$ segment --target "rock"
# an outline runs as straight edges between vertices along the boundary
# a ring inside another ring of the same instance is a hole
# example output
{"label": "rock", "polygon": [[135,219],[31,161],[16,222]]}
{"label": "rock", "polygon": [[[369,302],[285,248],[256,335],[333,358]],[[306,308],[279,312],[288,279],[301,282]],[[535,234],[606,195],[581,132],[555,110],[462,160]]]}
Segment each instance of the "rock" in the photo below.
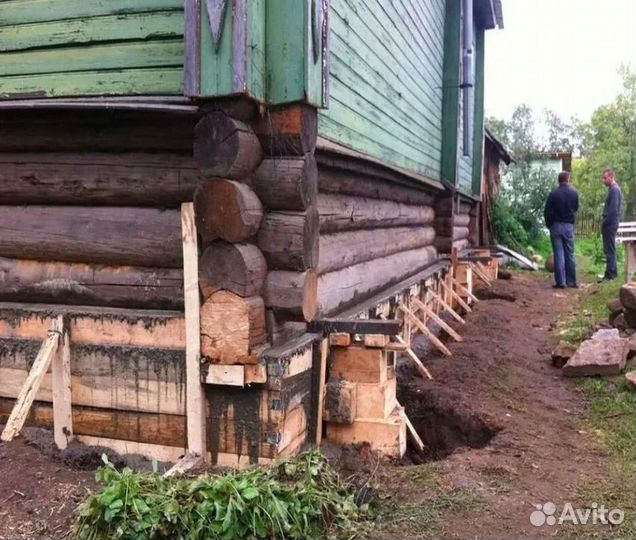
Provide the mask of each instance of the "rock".
{"label": "rock", "polygon": [[632,390],[636,390],[636,371],[631,371],[625,374],[626,381],[628,388]]}
{"label": "rock", "polygon": [[552,364],[558,368],[562,368],[567,362],[577,351],[577,347],[574,345],[564,341],[561,341],[552,353]]}
{"label": "rock", "polygon": [[632,335],[633,336],[631,336],[627,338],[628,344],[628,354],[627,359],[629,360],[635,357],[636,355],[636,337]]}
{"label": "rock", "polygon": [[592,339],[583,342],[577,351],[568,361],[563,368],[563,372],[564,376],[572,377],[600,375],[604,376],[617,375],[624,370],[629,349],[628,341],[622,338],[618,337],[613,339]]}
{"label": "rock", "polygon": [[624,314],[625,319],[627,327],[632,328],[636,328],[636,310],[629,309],[625,309]]}
{"label": "rock", "polygon": [[614,328],[608,329],[603,328],[598,330],[592,335],[590,339],[596,341],[603,341],[612,340],[620,338],[620,334],[619,330]]}
{"label": "rock", "polygon": [[623,317],[623,321],[624,320],[623,313],[623,309],[622,309],[615,311],[611,312],[608,318],[608,321],[611,326],[615,326],[615,322],[618,317]]}
{"label": "rock", "polygon": [[513,279],[512,278],[512,273],[508,270],[504,269],[500,267],[498,271],[498,279],[507,280]]}
{"label": "rock", "polygon": [[611,323],[614,327],[620,331],[624,331],[627,327],[625,316],[622,312]]}
{"label": "rock", "polygon": [[620,300],[623,306],[627,309],[636,310],[636,282],[631,282],[621,287],[620,292]]}
{"label": "rock", "polygon": [[545,269],[549,272],[554,272],[554,256],[552,255],[547,258],[545,265]]}
{"label": "rock", "polygon": [[608,310],[613,313],[616,312],[622,312],[623,308],[623,306],[620,299],[616,298],[608,302],[607,305]]}

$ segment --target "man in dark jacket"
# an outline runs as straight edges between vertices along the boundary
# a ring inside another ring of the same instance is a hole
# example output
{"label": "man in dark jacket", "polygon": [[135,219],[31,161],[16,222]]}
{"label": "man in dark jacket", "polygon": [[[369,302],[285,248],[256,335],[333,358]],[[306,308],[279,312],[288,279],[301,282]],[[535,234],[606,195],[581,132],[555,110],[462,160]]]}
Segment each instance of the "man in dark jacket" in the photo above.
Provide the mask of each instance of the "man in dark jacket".
{"label": "man in dark jacket", "polygon": [[559,186],[551,192],[547,200],[545,208],[545,221],[550,233],[554,257],[554,264],[555,288],[578,287],[576,276],[576,265],[574,253],[574,226],[579,204],[578,192],[573,188],[570,181],[572,175],[567,171],[563,171],[558,176]]}
{"label": "man in dark jacket", "polygon": [[603,173],[603,181],[608,190],[603,212],[602,233],[604,247],[604,251],[606,258],[606,268],[604,276],[600,281],[609,281],[618,278],[616,250],[616,236],[622,212],[622,192],[616,181],[613,169],[606,169]]}

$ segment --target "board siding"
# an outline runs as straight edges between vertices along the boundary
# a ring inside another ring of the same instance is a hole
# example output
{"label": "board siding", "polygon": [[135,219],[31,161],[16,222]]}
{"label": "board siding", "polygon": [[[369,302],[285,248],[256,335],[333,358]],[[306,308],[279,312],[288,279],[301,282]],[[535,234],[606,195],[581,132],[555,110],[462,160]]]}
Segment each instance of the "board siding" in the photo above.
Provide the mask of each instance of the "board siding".
{"label": "board siding", "polygon": [[0,98],[27,97],[52,97],[106,95],[181,95],[183,91],[183,43],[184,25],[183,0],[86,0],[79,2],[68,0],[8,0],[0,4]]}
{"label": "board siding", "polygon": [[330,93],[329,108],[319,113],[319,132],[323,137],[393,165],[433,179],[440,179],[442,140],[442,94],[445,0],[383,2],[379,0],[330,0]]}

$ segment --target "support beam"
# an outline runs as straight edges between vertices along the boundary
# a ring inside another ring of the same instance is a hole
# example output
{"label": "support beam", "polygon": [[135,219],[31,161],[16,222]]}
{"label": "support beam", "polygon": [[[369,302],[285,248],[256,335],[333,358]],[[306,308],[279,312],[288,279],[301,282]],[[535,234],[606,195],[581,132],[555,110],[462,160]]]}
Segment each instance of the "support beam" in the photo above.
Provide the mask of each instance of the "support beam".
{"label": "support beam", "polygon": [[198,279],[198,254],[197,235],[193,203],[184,203],[181,208],[184,273],[184,294],[185,316],[186,350],[186,403],[187,425],[187,443],[189,451],[200,456],[206,457],[205,429],[206,409],[204,390],[200,380],[200,303]]}
{"label": "support beam", "polygon": [[456,293],[452,286],[449,286],[445,281],[441,281],[442,288],[446,291],[450,297],[449,304],[452,305],[453,298],[466,312],[472,312],[472,308]]}
{"label": "support beam", "polygon": [[452,356],[452,354],[448,348],[438,339],[422,321],[417,318],[417,317],[412,311],[402,304],[400,304],[399,308],[413,323],[420,330],[424,336],[426,336],[440,352],[447,356]]}
{"label": "support beam", "polygon": [[465,324],[465,320],[449,305],[439,296],[439,294],[434,291],[429,289],[428,292],[432,297],[432,298],[436,300],[440,306],[450,313],[452,317],[462,324]]}
{"label": "support beam", "polygon": [[415,445],[420,452],[423,452],[425,447],[424,443],[415,429],[412,423],[408,417],[404,408],[397,402],[397,406],[401,408],[403,417],[406,423],[409,435],[410,435]]}
{"label": "support beam", "polygon": [[428,369],[424,365],[407,343],[401,336],[397,335],[396,340],[401,344],[406,346],[406,352],[422,375],[426,377],[430,380],[434,379],[433,378]]}
{"label": "support beam", "polygon": [[68,327],[64,324],[63,332],[61,338],[61,345],[58,349],[56,357],[52,360],[52,382],[54,429],[54,439],[57,447],[62,450],[66,448],[68,443],[72,441],[73,437],[72,404],[71,393],[71,358],[70,339]]}
{"label": "support beam", "polygon": [[458,289],[469,298],[475,302],[479,302],[479,299],[463,285],[458,281],[454,278],[452,278],[452,285],[456,288]]}
{"label": "support beam", "polygon": [[[456,341],[459,342],[463,341],[463,338],[449,325],[430,308],[423,302],[417,298],[413,298],[413,301],[418,308],[434,321],[448,334]],[[414,314],[416,311],[414,309]]]}

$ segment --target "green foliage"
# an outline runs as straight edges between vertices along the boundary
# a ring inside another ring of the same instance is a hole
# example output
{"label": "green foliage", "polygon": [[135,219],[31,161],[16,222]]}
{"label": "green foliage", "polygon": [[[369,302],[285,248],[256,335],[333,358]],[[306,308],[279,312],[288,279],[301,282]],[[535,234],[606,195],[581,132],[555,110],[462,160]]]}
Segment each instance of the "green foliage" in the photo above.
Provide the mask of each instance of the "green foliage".
{"label": "green foliage", "polygon": [[77,536],[85,540],[102,539],[142,540],[184,538],[195,540],[258,538],[298,539],[337,536],[355,537],[357,523],[369,513],[367,505],[358,506],[352,491],[342,483],[337,474],[319,452],[313,451],[281,462],[272,468],[253,469],[239,473],[216,476],[203,475],[197,478],[166,478],[153,474],[135,472],[128,468],[119,471],[104,457],[105,466],[98,471],[95,479],[106,486],[89,497],[80,510],[76,526]]}

